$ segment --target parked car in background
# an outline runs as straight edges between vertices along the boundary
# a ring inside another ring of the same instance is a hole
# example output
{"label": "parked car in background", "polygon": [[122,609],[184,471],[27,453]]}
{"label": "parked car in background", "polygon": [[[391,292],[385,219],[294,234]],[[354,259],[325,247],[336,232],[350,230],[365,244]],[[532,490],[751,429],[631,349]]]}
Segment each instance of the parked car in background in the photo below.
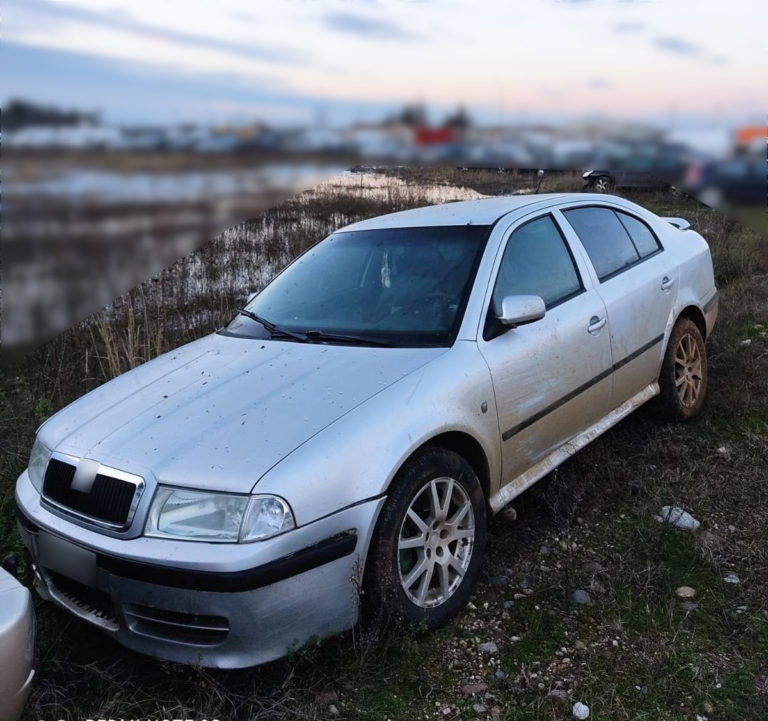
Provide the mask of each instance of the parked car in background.
{"label": "parked car in background", "polygon": [[637,143],[615,144],[592,159],[590,169],[584,171],[582,175],[585,182],[584,189],[591,192],[610,193],[617,188],[642,188],[647,189],[675,187],[679,185],[689,164],[683,146],[677,144],[645,142]]}
{"label": "parked car in background", "polygon": [[35,619],[31,596],[28,590],[4,569],[0,567],[0,721],[14,721],[20,717],[30,691],[34,675],[35,637]]}
{"label": "parked car in background", "polygon": [[435,628],[459,612],[480,575],[488,517],[635,409],[655,397],[668,417],[686,421],[702,408],[707,386],[706,341],[718,313],[710,252],[704,239],[681,219],[663,219],[627,200],[599,195],[553,194],[459,202],[386,215],[342,228],[303,254],[254,297],[222,330],[157,358],[107,383],[60,411],[39,428],[28,466],[15,486],[20,533],[34,560],[43,596],[134,650],[169,660],[221,667],[243,667],[268,661],[311,639],[352,628],[362,610]]}
{"label": "parked car in background", "polygon": [[689,194],[697,198],[710,207],[718,207],[725,203],[759,205],[765,207],[768,194],[768,184],[767,165],[765,160],[744,157],[692,166],[685,175],[683,189]]}

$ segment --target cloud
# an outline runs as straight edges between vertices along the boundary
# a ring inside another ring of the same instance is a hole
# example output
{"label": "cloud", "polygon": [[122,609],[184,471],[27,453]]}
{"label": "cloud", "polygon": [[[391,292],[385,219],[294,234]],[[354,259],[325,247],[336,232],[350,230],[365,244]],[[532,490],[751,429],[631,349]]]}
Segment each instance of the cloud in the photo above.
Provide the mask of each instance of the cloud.
{"label": "cloud", "polygon": [[677,37],[670,36],[656,37],[653,41],[654,46],[661,50],[681,55],[693,57],[702,56],[703,50],[700,46]]}
{"label": "cloud", "polygon": [[74,52],[42,48],[5,41],[3,48],[5,62],[16,71],[4,79],[0,101],[22,98],[46,104],[99,112],[105,121],[122,124],[172,123],[185,122],[205,123],[255,118],[274,123],[311,123],[321,106],[332,123],[346,124],[361,119],[377,119],[394,112],[400,107],[393,101],[369,101],[363,104],[356,98],[329,98],[313,94],[291,91],[278,79],[267,77],[238,78],[228,73],[192,74],[175,72],[173,67],[141,62],[129,62]]}
{"label": "cloud", "polygon": [[611,82],[603,78],[596,77],[589,80],[587,85],[591,88],[596,89],[607,89],[613,86]]}
{"label": "cloud", "polygon": [[706,49],[701,46],[682,39],[670,36],[656,37],[653,42],[655,47],[663,51],[693,58],[699,58],[706,62],[716,66],[721,66],[728,63],[729,59],[723,55],[713,54],[709,53]]}
{"label": "cloud", "polygon": [[265,46],[261,40],[252,43],[233,41],[202,35],[184,32],[152,25],[135,19],[124,12],[104,12],[58,3],[49,3],[38,0],[25,0],[25,9],[32,9],[35,14],[35,20],[80,21],[114,30],[131,32],[150,38],[163,40],[184,45],[229,53],[243,57],[264,61],[286,64],[299,64],[307,61],[308,55],[305,51],[298,52],[294,49]]}
{"label": "cloud", "polygon": [[620,33],[639,33],[645,29],[645,24],[640,22],[632,22],[629,21],[617,23],[614,27],[615,32]]}
{"label": "cloud", "polygon": [[417,40],[419,36],[385,19],[377,19],[351,13],[340,12],[326,14],[323,19],[326,26],[335,31],[384,40]]}

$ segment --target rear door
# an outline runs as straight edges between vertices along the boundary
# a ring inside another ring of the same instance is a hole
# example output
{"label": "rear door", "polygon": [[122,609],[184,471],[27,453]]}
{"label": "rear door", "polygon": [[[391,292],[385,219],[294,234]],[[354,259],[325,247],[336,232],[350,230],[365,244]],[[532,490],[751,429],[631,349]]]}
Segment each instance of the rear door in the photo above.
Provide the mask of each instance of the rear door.
{"label": "rear door", "polygon": [[[502,439],[502,483],[507,484],[555,449],[608,413],[611,407],[611,352],[605,304],[593,286],[583,256],[573,253],[552,215],[546,214],[522,221],[513,229],[499,252],[485,304],[485,325],[478,343],[492,375]],[[505,330],[496,320],[503,298],[512,295],[538,295],[544,299],[547,310],[543,320]]]}
{"label": "rear door", "polygon": [[630,154],[626,159],[624,169],[624,180],[623,185],[627,187],[645,187],[652,185],[656,182],[653,173],[656,153],[654,147],[650,145],[634,146]]}
{"label": "rear door", "polygon": [[663,342],[676,298],[678,282],[678,269],[649,225],[638,216],[624,209],[593,205],[584,207],[562,207],[556,214],[566,220],[563,226],[567,236],[573,241],[578,238],[591,262],[592,279],[607,308],[614,373],[614,394],[613,405],[617,407],[658,379],[663,351]]}

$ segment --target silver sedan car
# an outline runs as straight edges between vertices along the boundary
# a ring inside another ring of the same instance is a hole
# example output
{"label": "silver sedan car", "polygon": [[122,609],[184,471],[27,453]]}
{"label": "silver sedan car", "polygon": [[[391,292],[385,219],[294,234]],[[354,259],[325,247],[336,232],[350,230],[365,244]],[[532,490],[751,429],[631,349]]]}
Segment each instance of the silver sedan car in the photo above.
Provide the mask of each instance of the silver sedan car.
{"label": "silver sedan car", "polygon": [[0,721],[15,721],[20,717],[30,691],[35,674],[35,643],[36,625],[31,595],[28,590],[4,569],[0,567]]}
{"label": "silver sedan car", "polygon": [[159,357],[90,392],[43,423],[16,491],[21,535],[35,562],[39,592],[132,649],[166,659],[218,667],[241,667],[273,660],[304,642],[352,628],[362,610],[436,628],[458,612],[476,583],[484,553],[487,519],[566,459],[654,396],[671,419],[688,420],[702,407],[707,385],[705,342],[716,320],[717,298],[709,249],[703,238],[681,219],[661,218],[628,201],[604,195],[559,194],[461,202],[391,214],[345,227],[309,249],[260,292],[220,331]]}

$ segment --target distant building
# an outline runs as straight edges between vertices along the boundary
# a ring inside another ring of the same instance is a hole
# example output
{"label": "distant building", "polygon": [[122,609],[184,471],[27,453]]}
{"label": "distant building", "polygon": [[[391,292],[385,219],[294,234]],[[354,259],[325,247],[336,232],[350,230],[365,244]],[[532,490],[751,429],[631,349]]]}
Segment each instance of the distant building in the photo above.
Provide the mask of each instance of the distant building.
{"label": "distant building", "polygon": [[28,127],[41,127],[52,128],[80,126],[94,126],[98,124],[99,118],[98,114],[72,110],[63,110],[50,106],[45,106],[29,101],[17,99],[12,99],[2,108],[2,126],[4,131],[13,131]]}
{"label": "distant building", "polygon": [[408,124],[397,119],[378,123],[356,123],[344,131],[344,137],[350,145],[356,152],[365,157],[394,158],[403,158],[411,153],[413,146],[413,128]]}
{"label": "distant building", "polygon": [[737,152],[760,153],[764,153],[768,139],[768,126],[764,125],[755,125],[753,126],[744,126],[737,129],[735,133],[735,144]]}

